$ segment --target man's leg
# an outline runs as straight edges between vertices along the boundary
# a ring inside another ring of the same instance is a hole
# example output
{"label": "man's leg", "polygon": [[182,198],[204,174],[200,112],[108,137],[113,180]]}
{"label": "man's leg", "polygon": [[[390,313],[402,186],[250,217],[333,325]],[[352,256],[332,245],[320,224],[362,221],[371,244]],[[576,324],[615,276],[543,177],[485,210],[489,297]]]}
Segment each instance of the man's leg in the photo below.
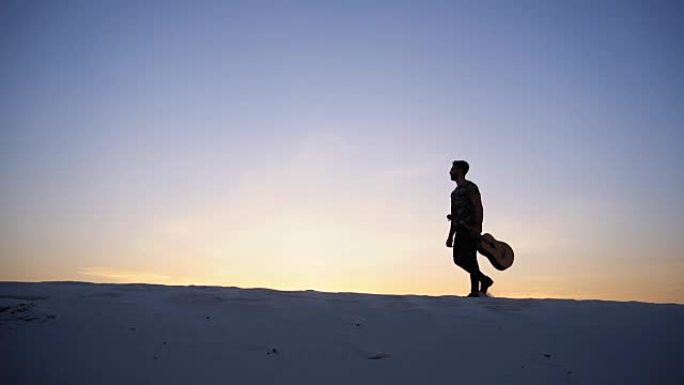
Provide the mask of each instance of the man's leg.
{"label": "man's leg", "polygon": [[482,277],[484,276],[479,269],[479,265],[478,264],[476,255],[473,255],[470,260],[470,264],[471,266],[470,271],[471,293],[476,293],[480,291],[480,282]]}
{"label": "man's leg", "polygon": [[[475,252],[473,259],[473,267],[472,271],[470,275],[471,283],[471,288],[474,288],[473,292],[481,292],[486,294],[488,289],[493,284],[493,280],[480,271],[476,253]],[[477,282],[474,285],[473,282]]]}
{"label": "man's leg", "polygon": [[491,287],[494,282],[490,277],[486,276],[483,273],[483,278],[481,278],[481,286],[480,291],[485,294],[487,294],[487,290]]}
{"label": "man's leg", "polygon": [[459,266],[469,273],[471,286],[471,293],[476,293],[480,292],[480,282],[485,281],[483,273],[479,270],[479,266],[477,260],[477,243],[465,235],[460,235],[457,233],[455,238],[453,247],[454,257],[454,262]]}

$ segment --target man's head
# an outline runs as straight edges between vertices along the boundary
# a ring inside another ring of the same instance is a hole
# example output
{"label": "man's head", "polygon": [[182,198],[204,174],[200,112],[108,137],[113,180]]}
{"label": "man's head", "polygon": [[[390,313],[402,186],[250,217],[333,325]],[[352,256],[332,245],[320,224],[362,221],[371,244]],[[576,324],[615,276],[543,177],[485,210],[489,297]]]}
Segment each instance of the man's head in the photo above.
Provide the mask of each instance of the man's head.
{"label": "man's head", "polygon": [[453,160],[451,171],[450,169],[451,180],[455,181],[458,179],[459,175],[463,177],[465,177],[465,176],[469,169],[469,164],[464,160],[455,160],[454,162]]}

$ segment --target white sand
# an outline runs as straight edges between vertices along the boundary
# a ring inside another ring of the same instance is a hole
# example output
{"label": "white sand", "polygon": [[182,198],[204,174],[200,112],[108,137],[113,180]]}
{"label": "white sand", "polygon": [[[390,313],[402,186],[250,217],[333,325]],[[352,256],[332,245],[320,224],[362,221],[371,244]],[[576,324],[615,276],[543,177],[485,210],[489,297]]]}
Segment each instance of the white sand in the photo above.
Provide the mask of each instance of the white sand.
{"label": "white sand", "polygon": [[185,287],[72,283],[0,283],[0,384],[369,384],[659,384],[684,384],[684,306],[596,301],[584,301],[376,295],[342,293],[294,292],[216,287]]}

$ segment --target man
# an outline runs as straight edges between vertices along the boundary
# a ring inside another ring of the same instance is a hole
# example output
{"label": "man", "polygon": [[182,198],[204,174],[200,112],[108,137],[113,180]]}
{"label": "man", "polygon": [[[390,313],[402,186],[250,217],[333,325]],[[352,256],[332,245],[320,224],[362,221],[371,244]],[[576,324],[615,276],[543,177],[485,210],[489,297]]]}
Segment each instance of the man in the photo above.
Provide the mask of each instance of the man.
{"label": "man", "polygon": [[453,248],[453,262],[470,274],[471,291],[468,297],[476,297],[482,295],[486,295],[488,288],[492,286],[493,280],[480,271],[477,259],[477,250],[482,230],[483,211],[479,189],[476,184],[464,178],[469,169],[469,164],[463,160],[455,160],[450,171],[451,180],[456,182],[457,186],[451,194],[451,212],[447,217],[451,222],[449,234],[446,243],[447,247]]}

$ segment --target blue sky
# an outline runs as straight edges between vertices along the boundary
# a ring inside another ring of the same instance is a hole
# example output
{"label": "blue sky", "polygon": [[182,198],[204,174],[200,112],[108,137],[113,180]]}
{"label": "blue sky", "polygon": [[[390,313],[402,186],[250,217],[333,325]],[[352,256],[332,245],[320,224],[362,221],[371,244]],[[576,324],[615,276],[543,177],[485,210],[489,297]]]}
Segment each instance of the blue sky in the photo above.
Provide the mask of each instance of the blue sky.
{"label": "blue sky", "polygon": [[541,1],[301,2],[8,1],[0,6],[0,53],[1,217],[0,280],[74,279],[100,281],[144,280],[165,283],[196,283],[342,291],[458,293],[467,287],[465,274],[454,267],[444,243],[451,182],[447,173],[453,158],[471,162],[470,178],[480,186],[485,207],[484,229],[509,242],[517,251],[516,267],[494,276],[499,295],[684,301],[682,163],[684,107],[684,6],[676,2],[545,2]]}

